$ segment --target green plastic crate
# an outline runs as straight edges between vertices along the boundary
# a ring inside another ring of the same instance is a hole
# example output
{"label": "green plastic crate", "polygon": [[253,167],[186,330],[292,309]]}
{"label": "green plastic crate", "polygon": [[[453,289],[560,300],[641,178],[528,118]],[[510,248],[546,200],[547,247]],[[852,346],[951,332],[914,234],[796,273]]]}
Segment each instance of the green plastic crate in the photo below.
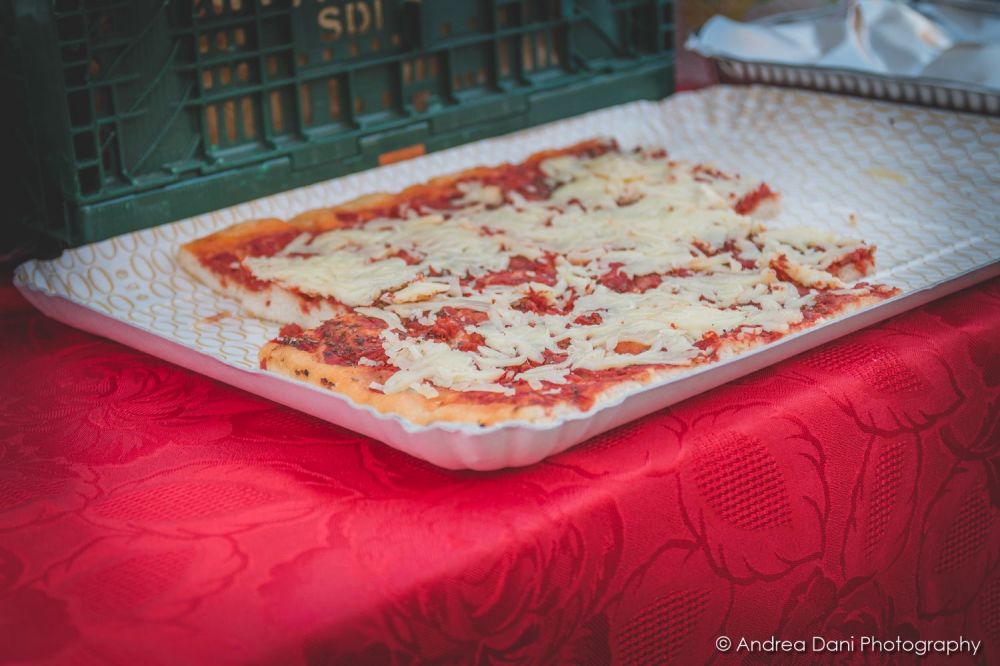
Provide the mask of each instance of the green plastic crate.
{"label": "green plastic crate", "polygon": [[23,93],[24,105],[9,122],[25,129],[6,158],[16,160],[24,182],[15,211],[20,222],[72,246],[181,218],[406,157],[496,135],[628,100],[661,98],[672,91],[672,2],[661,0],[351,0],[6,0],[7,50],[2,73],[10,88]]}

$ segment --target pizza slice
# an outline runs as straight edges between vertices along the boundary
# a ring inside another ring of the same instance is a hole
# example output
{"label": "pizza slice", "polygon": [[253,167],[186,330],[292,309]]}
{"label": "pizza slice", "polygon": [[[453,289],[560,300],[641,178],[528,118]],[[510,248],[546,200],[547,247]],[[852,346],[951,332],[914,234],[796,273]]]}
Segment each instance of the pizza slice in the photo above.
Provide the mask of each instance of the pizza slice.
{"label": "pizza slice", "polygon": [[724,358],[894,295],[895,288],[858,282],[874,268],[874,248],[862,242],[810,229],[768,229],[758,216],[774,210],[779,196],[766,185],[706,166],[672,160],[661,150],[622,151],[614,143],[594,141],[536,155],[520,164],[470,170],[390,195],[378,195],[283,221],[265,220],[235,226],[182,248],[182,264],[211,287],[238,298],[248,312],[284,323],[279,336],[260,350],[261,367],[334,391],[384,412],[398,414],[414,422],[457,421],[486,425],[514,420],[541,421],[588,410],[642,384]]}
{"label": "pizza slice", "polygon": [[[625,168],[633,161],[612,141],[590,140],[565,148],[536,153],[521,163],[474,168],[416,185],[396,194],[371,194],[338,206],[306,212],[286,221],[272,218],[246,221],[184,245],[178,255],[180,265],[190,274],[214,290],[239,301],[245,313],[268,320],[313,326],[345,312],[360,301],[358,295],[284,279],[278,266],[291,265],[281,259],[312,258],[321,253],[340,254],[338,244],[348,242],[350,230],[360,230],[374,220],[409,220],[501,209],[520,201],[548,201],[558,189],[562,198],[551,201],[553,206],[571,202],[573,189],[582,183],[567,183],[577,169],[591,165],[590,181],[603,179],[609,189],[601,195],[605,201],[618,205],[637,195],[637,183],[608,177],[603,171]],[[660,167],[665,186],[672,186],[672,196],[679,202],[708,200],[744,214],[765,218],[775,213],[780,196],[763,183],[750,181],[707,166],[669,160],[664,150],[645,152],[643,156]],[[382,255],[381,275],[369,267],[365,282],[390,289],[398,287],[388,273],[401,262],[413,266],[412,243],[397,238],[389,253]],[[344,260],[313,260],[310,270],[325,271],[325,279],[341,285],[344,271],[353,274],[358,271],[343,253]],[[404,234],[419,225],[427,221],[411,224]],[[504,217],[503,209],[494,215]]]}

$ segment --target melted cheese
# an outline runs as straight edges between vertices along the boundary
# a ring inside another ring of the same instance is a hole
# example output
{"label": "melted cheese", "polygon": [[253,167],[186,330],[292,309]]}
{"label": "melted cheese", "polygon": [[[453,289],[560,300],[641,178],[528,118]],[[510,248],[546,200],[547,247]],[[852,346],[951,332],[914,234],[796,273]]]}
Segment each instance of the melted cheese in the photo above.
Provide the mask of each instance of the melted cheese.
{"label": "melted cheese", "polygon": [[[363,226],[301,236],[273,257],[244,259],[244,265],[257,277],[320,296],[331,297],[387,324],[381,335],[386,357],[398,370],[375,389],[389,393],[411,390],[432,398],[439,389],[512,393],[511,380],[525,382],[535,391],[566,383],[574,370],[600,370],[647,364],[685,366],[709,352],[696,345],[710,333],[783,332],[803,320],[802,309],[814,303],[815,290],[847,286],[823,269],[861,243],[808,229],[767,230],[756,219],[733,212],[733,201],[758,187],[737,177],[643,153],[610,152],[595,158],[556,157],[540,164],[553,189],[551,197],[537,202],[475,181],[460,185],[461,196],[446,211],[409,211],[406,219],[376,219]],[[430,326],[444,307],[484,312],[486,320],[464,327],[483,341],[476,351],[461,351],[437,340],[411,338],[406,333],[406,319]],[[556,285],[533,282],[475,288],[475,278],[506,269],[513,256],[539,261],[554,256]],[[643,293],[619,293],[601,283],[608,275],[658,277]],[[537,314],[512,307],[530,291],[553,306],[560,314]],[[798,284],[782,282],[773,265]],[[583,316],[590,325],[575,324]]]}
{"label": "melted cheese", "polygon": [[443,282],[429,281],[415,281],[399,291],[394,292],[391,296],[392,301],[398,303],[414,302],[428,299],[437,294],[450,291],[452,286]]}
{"label": "melted cheese", "polygon": [[334,254],[305,257],[276,256],[272,257],[251,257],[244,259],[244,263],[258,279],[274,281],[307,294],[334,298],[347,306],[369,305],[384,291],[405,285],[417,276],[418,270],[397,258],[374,261],[362,255],[345,252],[339,252]]}

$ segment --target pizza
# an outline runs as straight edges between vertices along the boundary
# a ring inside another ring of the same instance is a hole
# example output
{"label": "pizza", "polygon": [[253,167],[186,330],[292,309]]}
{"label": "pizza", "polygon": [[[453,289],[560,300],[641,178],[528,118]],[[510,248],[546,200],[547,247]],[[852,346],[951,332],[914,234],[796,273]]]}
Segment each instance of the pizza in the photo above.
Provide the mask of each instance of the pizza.
{"label": "pizza", "polygon": [[541,422],[591,410],[639,386],[738,354],[844,313],[895,296],[896,288],[861,281],[876,265],[873,245],[809,228],[770,228],[762,222],[776,213],[781,196],[767,185],[707,165],[674,160],[663,149],[622,150],[614,141],[592,140],[562,149],[539,152],[521,163],[471,169],[390,194],[372,194],[342,205],[307,212],[289,220],[265,219],[244,222],[182,246],[179,263],[200,281],[239,302],[246,313],[282,323],[279,335],[260,349],[260,366],[420,424],[447,421],[487,425],[511,421]]}

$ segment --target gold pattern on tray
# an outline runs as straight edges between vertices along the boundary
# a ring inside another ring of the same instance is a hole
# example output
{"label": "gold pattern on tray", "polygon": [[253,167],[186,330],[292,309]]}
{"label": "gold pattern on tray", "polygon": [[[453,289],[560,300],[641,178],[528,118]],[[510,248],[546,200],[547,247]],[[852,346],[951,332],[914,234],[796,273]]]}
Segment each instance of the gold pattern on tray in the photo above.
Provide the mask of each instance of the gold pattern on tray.
{"label": "gold pattern on tray", "polygon": [[[641,102],[589,114],[505,138],[493,139],[299,189],[156,228],[135,232],[66,252],[54,261],[29,261],[16,271],[17,284],[70,300],[243,369],[256,369],[258,348],[277,333],[278,325],[245,316],[217,317],[219,312],[238,312],[237,304],[192,281],[174,260],[179,245],[242,220],[266,216],[288,217],[312,208],[334,204],[370,192],[389,191],[470,166],[522,159],[541,147],[557,147],[595,136],[614,136],[624,145],[662,145],[679,158],[707,162],[765,180],[784,194],[783,212],[770,226],[808,225],[871,241],[878,246],[878,273],[869,280],[897,285],[905,292],[921,289],[1000,259],[1000,120],[885,104],[801,91],[763,87],[717,88],[675,96],[661,103]],[[881,173],[898,174],[899,178],[874,177]]]}

